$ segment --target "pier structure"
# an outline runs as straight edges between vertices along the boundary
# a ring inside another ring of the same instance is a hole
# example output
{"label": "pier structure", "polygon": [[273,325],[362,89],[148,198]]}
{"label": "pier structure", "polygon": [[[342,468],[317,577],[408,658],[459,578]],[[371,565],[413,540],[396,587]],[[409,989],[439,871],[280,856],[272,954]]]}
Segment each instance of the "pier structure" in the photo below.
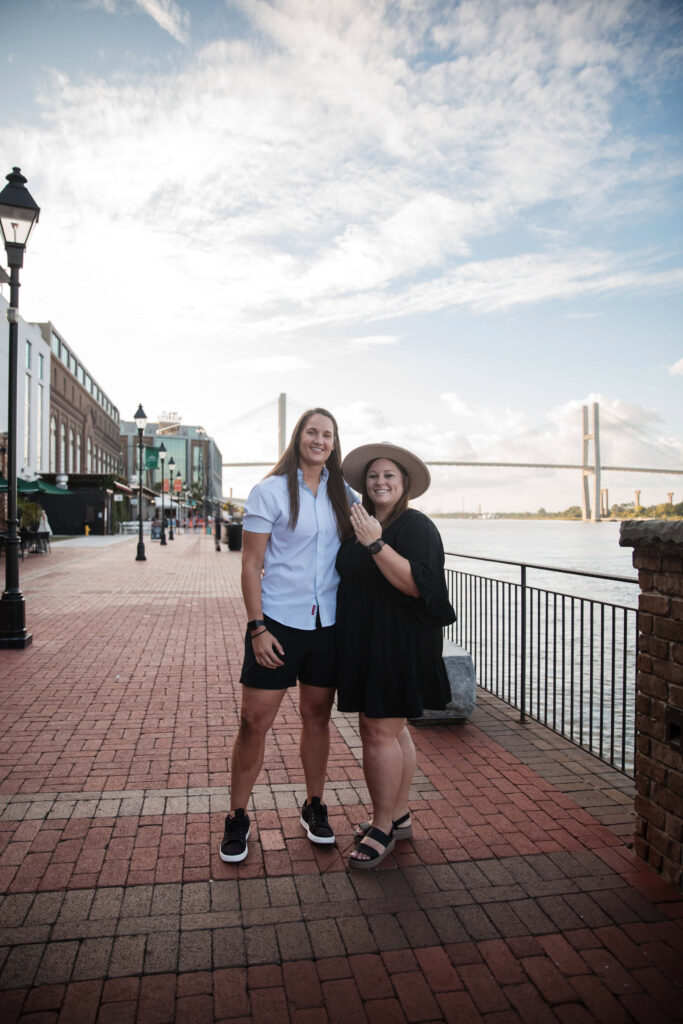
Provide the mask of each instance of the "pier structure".
{"label": "pier structure", "polygon": [[53,543],[51,556],[29,556],[22,568],[22,583],[38,642],[25,651],[3,651],[0,660],[0,1003],[3,1022],[221,1022],[237,1024],[379,1024],[385,1022],[507,1022],[656,1021],[663,1024],[680,1020],[683,937],[682,893],[654,873],[632,849],[634,793],[631,780],[529,718],[522,726],[507,703],[481,691],[468,724],[415,727],[418,767],[411,798],[414,831],[374,873],[346,870],[354,824],[368,815],[356,716],[334,712],[326,799],[337,845],[312,847],[299,825],[303,780],[298,749],[299,718],[295,691],[287,692],[266,748],[264,768],[254,788],[249,856],[240,864],[222,864],[217,853],[228,803],[230,749],[237,729],[244,623],[238,551],[215,560],[212,537],[185,532],[160,556],[134,562],[135,537],[93,537]]}

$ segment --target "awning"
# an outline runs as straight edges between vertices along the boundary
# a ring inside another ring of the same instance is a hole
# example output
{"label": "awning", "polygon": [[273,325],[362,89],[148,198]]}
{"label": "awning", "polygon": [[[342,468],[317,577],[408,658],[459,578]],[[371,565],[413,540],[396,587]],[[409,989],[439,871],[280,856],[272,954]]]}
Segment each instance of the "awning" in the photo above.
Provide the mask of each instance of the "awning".
{"label": "awning", "polygon": [[127,494],[134,494],[135,492],[132,488],[118,481],[114,481],[114,487],[119,490]]}
{"label": "awning", "polygon": [[[41,493],[50,494],[72,494],[73,492],[65,488],[58,487],[47,481],[40,479],[32,481],[27,481],[19,477],[17,479],[17,492],[20,494],[37,494]],[[0,493],[7,493],[8,489],[8,482],[6,478],[0,474]]]}
{"label": "awning", "polygon": [[[39,493],[39,487],[39,481],[27,481],[17,477],[17,492],[23,494]],[[8,489],[8,482],[6,478],[0,474],[0,493],[7,493]]]}
{"label": "awning", "polygon": [[48,494],[60,494],[62,495],[75,493],[67,488],[60,487],[53,484],[50,482],[41,479],[37,481],[39,491]]}

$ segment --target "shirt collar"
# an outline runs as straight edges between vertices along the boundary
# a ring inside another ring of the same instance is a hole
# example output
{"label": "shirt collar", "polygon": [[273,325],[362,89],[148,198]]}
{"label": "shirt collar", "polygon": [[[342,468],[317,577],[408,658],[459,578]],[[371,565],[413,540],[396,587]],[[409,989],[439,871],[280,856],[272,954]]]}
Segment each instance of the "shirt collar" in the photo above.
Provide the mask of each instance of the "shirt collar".
{"label": "shirt collar", "polygon": [[[328,469],[325,467],[323,467],[320,478],[321,482],[327,480],[329,473]],[[304,483],[303,476],[303,471],[298,467],[297,472],[298,480],[300,485]]]}

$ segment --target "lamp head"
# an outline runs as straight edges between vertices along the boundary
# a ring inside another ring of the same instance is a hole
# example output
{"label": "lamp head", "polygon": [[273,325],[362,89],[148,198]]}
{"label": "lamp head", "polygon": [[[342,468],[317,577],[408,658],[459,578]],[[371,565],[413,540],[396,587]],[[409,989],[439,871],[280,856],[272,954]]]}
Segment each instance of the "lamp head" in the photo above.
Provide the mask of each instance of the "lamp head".
{"label": "lamp head", "polygon": [[159,448],[159,457],[163,465],[166,457],[167,451],[166,446],[162,443]]}
{"label": "lamp head", "polygon": [[23,255],[19,251],[25,247],[34,224],[38,221],[40,209],[26,188],[26,179],[21,173],[19,167],[14,167],[11,173],[5,176],[8,183],[0,194],[0,229],[12,266],[12,254],[19,258]]}
{"label": "lamp head", "polygon": [[134,417],[135,422],[138,429],[144,431],[147,421],[147,417],[145,413],[141,404],[140,403]]}
{"label": "lamp head", "polygon": [[169,470],[172,476],[173,469],[175,468],[175,461],[172,455],[171,457],[168,464]]}

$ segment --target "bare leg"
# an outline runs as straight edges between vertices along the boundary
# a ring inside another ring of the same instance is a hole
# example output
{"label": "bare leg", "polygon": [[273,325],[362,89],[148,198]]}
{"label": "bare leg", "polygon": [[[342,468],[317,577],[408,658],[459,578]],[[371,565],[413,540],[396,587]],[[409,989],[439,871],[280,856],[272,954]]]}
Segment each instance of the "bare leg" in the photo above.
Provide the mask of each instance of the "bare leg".
{"label": "bare leg", "polygon": [[243,690],[239,730],[233,748],[231,762],[230,801],[230,809],[246,808],[254,785],[263,763],[266,736],[272,725],[286,690],[262,690],[244,686]]}
{"label": "bare leg", "polygon": [[300,711],[302,719],[302,727],[300,745],[300,753],[307,789],[307,801],[316,795],[322,800],[326,776],[330,745],[329,721],[335,693],[334,688],[312,686],[300,683]]}
{"label": "bare leg", "polygon": [[[407,721],[403,718],[368,718],[362,711],[358,717],[363,748],[363,768],[373,807],[372,824],[386,834],[390,833],[393,821],[393,814],[400,794],[403,776],[403,754],[399,738],[401,732],[405,727]],[[367,837],[364,842],[382,852],[382,844]],[[356,851],[351,858],[369,859]]]}
{"label": "bare leg", "polygon": [[408,728],[405,724],[398,737],[398,741],[401,748],[403,763],[403,768],[400,788],[392,817],[394,821],[400,818],[409,811],[409,794],[416,768],[416,757],[414,745]]}

